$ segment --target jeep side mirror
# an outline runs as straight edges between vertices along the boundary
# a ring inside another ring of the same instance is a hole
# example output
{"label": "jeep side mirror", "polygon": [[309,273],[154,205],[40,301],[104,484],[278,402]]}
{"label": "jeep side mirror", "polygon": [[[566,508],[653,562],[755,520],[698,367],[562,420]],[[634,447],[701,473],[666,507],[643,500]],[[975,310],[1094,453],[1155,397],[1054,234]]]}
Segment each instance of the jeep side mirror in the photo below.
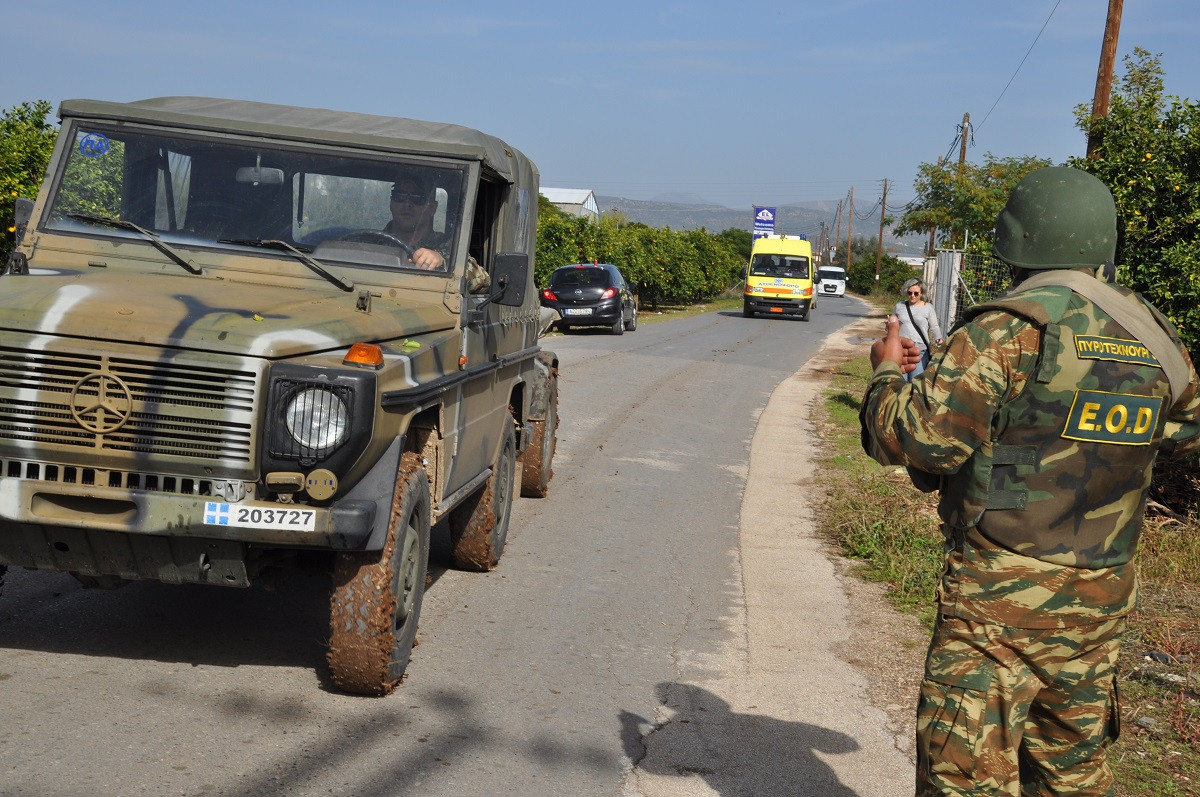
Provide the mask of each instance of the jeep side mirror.
{"label": "jeep side mirror", "polygon": [[471,309],[467,323],[478,323],[485,318],[484,308],[493,302],[506,306],[520,306],[524,303],[529,263],[529,255],[525,253],[507,253],[495,255],[489,295]]}
{"label": "jeep side mirror", "polygon": [[34,200],[23,197],[18,197],[15,201],[14,217],[15,225],[15,242],[18,246],[22,239],[23,234],[32,216],[34,205]]}
{"label": "jeep side mirror", "polygon": [[504,306],[520,306],[524,303],[526,290],[530,256],[526,253],[504,253],[495,255],[492,282],[492,291],[488,299]]}

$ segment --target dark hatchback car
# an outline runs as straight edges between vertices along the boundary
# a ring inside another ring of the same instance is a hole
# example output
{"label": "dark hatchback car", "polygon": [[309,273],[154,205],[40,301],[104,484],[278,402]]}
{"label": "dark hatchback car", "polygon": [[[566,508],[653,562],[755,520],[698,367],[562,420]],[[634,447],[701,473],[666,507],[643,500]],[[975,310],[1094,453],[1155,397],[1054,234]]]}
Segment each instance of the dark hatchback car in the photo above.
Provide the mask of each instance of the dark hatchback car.
{"label": "dark hatchback car", "polygon": [[541,291],[540,300],[542,306],[556,310],[561,318],[555,324],[564,332],[575,326],[607,326],[617,336],[627,330],[634,331],[637,325],[637,311],[632,293],[618,268],[610,264],[593,263],[561,266],[553,272],[546,288]]}

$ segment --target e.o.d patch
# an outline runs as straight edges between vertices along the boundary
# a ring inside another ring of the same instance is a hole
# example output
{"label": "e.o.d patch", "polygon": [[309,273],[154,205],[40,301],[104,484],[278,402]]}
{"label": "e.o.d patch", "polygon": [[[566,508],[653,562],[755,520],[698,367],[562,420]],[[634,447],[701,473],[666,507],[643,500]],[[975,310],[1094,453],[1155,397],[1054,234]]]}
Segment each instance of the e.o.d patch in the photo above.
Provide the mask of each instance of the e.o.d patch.
{"label": "e.o.d patch", "polygon": [[1061,436],[1069,439],[1127,445],[1150,445],[1164,401],[1162,397],[1136,395],[1085,390],[1078,390],[1076,394],[1064,429]]}
{"label": "e.o.d patch", "polygon": [[1074,338],[1077,355],[1082,359],[1106,360],[1134,364],[1161,367],[1160,363],[1147,346],[1138,341],[1091,335],[1076,335]]}

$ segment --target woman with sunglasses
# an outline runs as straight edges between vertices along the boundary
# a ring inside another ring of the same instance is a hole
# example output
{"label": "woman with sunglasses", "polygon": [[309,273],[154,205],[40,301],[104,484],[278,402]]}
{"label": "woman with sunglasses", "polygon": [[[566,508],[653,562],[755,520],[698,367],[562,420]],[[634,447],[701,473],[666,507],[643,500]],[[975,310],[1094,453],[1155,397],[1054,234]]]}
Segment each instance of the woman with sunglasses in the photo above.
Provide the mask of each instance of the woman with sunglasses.
{"label": "woman with sunglasses", "polygon": [[905,281],[903,288],[906,298],[895,305],[894,312],[900,320],[899,335],[913,341],[921,351],[921,360],[911,372],[904,374],[904,378],[909,381],[922,372],[930,359],[931,340],[939,348],[943,343],[943,336],[933,306],[923,298],[923,282],[916,277]]}

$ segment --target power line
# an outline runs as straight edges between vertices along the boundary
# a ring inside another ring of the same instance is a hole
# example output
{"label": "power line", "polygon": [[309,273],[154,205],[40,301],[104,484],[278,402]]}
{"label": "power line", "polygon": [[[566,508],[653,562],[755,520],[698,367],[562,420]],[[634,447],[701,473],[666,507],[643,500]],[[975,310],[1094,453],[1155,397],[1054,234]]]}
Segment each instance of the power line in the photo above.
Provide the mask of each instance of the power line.
{"label": "power line", "polygon": [[959,146],[963,133],[961,124],[956,127],[957,132],[948,149],[945,155],[942,159],[943,162],[950,162],[951,153]]}
{"label": "power line", "polygon": [[860,212],[856,210],[854,212],[855,217],[861,220],[867,220],[873,217],[875,211],[881,207],[881,200],[876,200],[873,206],[863,212]]}
{"label": "power line", "polygon": [[1062,0],[1057,0],[1054,5],[1037,35],[1004,88],[983,119],[975,128],[976,131],[982,127],[995,109],[1006,92],[1009,88],[1046,28]]}

